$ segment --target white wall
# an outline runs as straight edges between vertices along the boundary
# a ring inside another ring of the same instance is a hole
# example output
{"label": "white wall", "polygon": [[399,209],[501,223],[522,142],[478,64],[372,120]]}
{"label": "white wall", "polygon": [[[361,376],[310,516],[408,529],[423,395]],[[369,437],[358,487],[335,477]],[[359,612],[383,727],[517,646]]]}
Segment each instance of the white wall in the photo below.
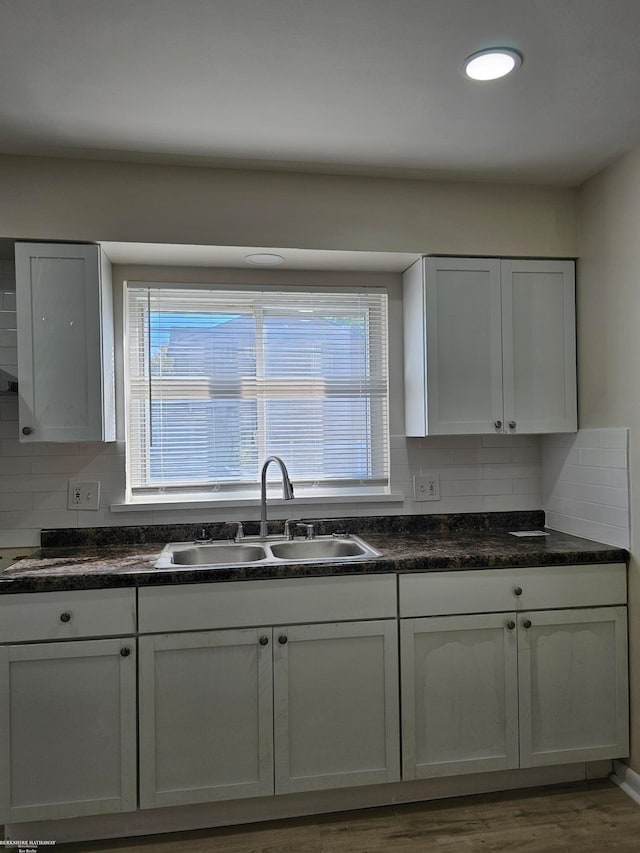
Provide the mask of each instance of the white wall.
{"label": "white wall", "polygon": [[0,237],[80,241],[125,241],[433,253],[570,257],[577,255],[578,231],[576,191],[566,188],[267,172],[7,156],[0,156]]}
{"label": "white wall", "polygon": [[640,482],[640,392],[638,381],[640,360],[640,146],[585,183],[580,194],[581,242],[577,290],[579,390],[579,422],[583,428],[629,427],[630,518],[631,522],[631,559],[629,572],[631,700],[632,706],[632,767],[640,771],[640,569],[636,542],[640,525],[640,508],[634,498]]}

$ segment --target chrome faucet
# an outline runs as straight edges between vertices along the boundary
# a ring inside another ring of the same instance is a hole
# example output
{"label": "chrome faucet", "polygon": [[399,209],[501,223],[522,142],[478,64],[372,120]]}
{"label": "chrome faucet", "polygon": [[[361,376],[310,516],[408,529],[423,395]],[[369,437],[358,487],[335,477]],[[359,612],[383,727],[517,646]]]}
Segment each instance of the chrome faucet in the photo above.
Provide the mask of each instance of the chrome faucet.
{"label": "chrome faucet", "polygon": [[263,465],[261,473],[261,508],[260,537],[265,537],[268,535],[267,514],[267,484],[266,480],[268,467],[271,462],[276,462],[279,466],[282,474],[283,486],[283,500],[292,500],[294,497],[294,492],[285,463],[279,456],[271,456],[266,459]]}

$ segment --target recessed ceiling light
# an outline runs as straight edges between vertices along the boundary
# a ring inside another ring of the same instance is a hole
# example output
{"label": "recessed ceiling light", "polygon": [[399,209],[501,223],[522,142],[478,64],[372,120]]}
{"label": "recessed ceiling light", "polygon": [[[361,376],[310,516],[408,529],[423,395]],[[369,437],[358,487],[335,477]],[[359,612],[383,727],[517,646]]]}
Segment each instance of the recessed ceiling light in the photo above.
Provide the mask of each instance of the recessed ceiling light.
{"label": "recessed ceiling light", "polygon": [[244,259],[247,263],[260,266],[276,266],[284,263],[285,259],[283,256],[273,253],[254,253],[244,256]]}
{"label": "recessed ceiling light", "polygon": [[500,78],[518,69],[522,64],[522,57],[520,53],[510,48],[492,48],[476,52],[465,60],[462,67],[463,72],[468,78],[479,81],[488,81]]}

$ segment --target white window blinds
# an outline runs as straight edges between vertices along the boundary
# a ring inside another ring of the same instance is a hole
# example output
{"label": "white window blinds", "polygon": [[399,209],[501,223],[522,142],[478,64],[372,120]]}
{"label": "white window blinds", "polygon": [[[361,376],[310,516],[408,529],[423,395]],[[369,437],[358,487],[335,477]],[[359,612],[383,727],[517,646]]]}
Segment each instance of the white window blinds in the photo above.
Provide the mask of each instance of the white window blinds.
{"label": "white window blinds", "polygon": [[264,458],[274,454],[283,457],[298,495],[308,492],[383,491],[388,488],[387,298],[384,292],[351,292],[245,291],[128,284],[126,303],[127,470],[129,499],[153,494],[218,493],[240,496],[241,491],[254,495]]}

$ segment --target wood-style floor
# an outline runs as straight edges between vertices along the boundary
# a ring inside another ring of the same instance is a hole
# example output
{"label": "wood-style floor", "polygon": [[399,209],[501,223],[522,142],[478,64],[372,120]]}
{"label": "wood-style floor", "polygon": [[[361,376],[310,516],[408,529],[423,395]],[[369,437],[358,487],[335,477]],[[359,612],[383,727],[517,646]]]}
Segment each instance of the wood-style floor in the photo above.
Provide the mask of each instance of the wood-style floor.
{"label": "wood-style floor", "polygon": [[79,845],[67,845],[64,849],[74,853],[213,853],[468,853],[502,851],[519,853],[640,853],[640,807],[611,782],[603,781],[434,801],[428,803],[386,807],[315,817],[228,828]]}

